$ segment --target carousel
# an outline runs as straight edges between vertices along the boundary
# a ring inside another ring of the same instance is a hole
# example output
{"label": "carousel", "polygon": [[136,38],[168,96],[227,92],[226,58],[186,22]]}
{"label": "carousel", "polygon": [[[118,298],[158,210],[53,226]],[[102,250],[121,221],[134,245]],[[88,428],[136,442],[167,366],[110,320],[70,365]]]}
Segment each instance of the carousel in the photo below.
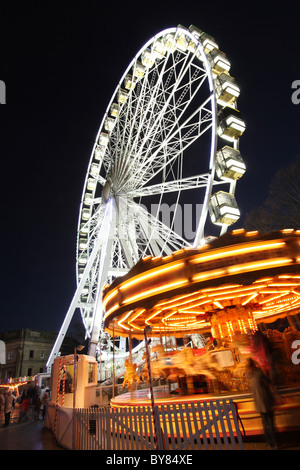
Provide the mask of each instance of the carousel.
{"label": "carousel", "polygon": [[[245,231],[241,229],[228,233],[197,249],[189,248],[180,250],[162,258],[148,257],[141,260],[125,275],[103,289],[103,301],[105,308],[105,329],[113,337],[128,337],[131,345],[133,340],[145,340],[145,351],[143,360],[137,363],[131,353],[126,363],[123,388],[128,387],[128,391],[111,399],[111,407],[133,407],[150,405],[154,398],[155,405],[209,400],[219,397],[229,397],[235,400],[246,433],[256,433],[262,430],[260,417],[255,409],[247,377],[247,360],[251,356],[270,378],[276,399],[276,425],[279,430],[298,426],[300,422],[300,366],[295,358],[300,338],[300,231],[284,230],[267,234]],[[152,386],[152,399],[149,391]]]}

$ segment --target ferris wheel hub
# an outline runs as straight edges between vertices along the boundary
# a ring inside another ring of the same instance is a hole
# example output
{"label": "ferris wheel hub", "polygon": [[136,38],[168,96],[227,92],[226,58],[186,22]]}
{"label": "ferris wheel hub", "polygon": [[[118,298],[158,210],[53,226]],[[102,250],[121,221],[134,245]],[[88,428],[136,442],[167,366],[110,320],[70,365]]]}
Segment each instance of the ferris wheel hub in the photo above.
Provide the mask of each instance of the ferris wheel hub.
{"label": "ferris wheel hub", "polygon": [[102,199],[105,204],[109,199],[111,194],[111,190],[112,184],[111,180],[108,178],[105,183],[102,190]]}

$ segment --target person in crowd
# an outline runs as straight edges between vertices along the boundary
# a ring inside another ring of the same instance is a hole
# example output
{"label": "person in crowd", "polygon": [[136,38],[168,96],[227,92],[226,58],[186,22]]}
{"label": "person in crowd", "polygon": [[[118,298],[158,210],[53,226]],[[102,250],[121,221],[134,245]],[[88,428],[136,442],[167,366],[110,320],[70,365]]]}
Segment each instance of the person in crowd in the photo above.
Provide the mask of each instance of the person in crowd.
{"label": "person in crowd", "polygon": [[42,399],[42,418],[44,421],[48,407],[48,404],[49,396],[47,392],[45,392]]}
{"label": "person in crowd", "polygon": [[5,401],[4,392],[0,391],[0,415],[1,415],[3,411],[4,414],[4,407]]}
{"label": "person in crowd", "polygon": [[37,421],[39,418],[40,413],[41,409],[41,402],[40,395],[37,395],[34,402],[34,421]]}
{"label": "person in crowd", "polygon": [[11,390],[8,390],[5,396],[4,412],[5,416],[5,422],[4,426],[8,426],[10,422],[11,416],[11,412],[13,408],[14,404],[16,400],[16,396],[13,394]]}
{"label": "person in crowd", "polygon": [[21,408],[20,412],[19,421],[22,421],[23,417],[25,420],[28,419],[28,413],[30,402],[29,404],[29,399],[26,393],[23,393],[22,396],[21,404]]}
{"label": "person in crowd", "polygon": [[248,378],[252,392],[257,413],[260,413],[262,421],[267,444],[272,448],[277,448],[274,420],[274,413],[273,409],[274,401],[274,396],[271,389],[271,385],[270,381],[253,359],[249,357],[247,366]]}

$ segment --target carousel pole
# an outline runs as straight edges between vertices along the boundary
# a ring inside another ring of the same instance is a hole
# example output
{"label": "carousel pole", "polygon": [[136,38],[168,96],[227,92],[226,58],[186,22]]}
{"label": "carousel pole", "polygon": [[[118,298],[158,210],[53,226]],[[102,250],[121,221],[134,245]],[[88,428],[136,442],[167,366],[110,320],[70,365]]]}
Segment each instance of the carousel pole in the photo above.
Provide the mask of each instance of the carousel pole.
{"label": "carousel pole", "polygon": [[[133,366],[132,351],[132,332],[130,328],[129,335],[129,352],[130,364],[131,370],[133,370]],[[130,381],[129,385],[131,397],[132,400],[133,398],[133,383]]]}
{"label": "carousel pole", "polygon": [[99,369],[100,377],[100,384],[102,381],[102,360],[101,349],[101,345],[100,343],[99,354],[100,370]]}
{"label": "carousel pole", "polygon": [[159,433],[160,428],[158,425],[159,422],[158,411],[155,407],[154,398],[154,396],[152,384],[151,367],[149,350],[148,345],[148,341],[147,332],[151,332],[152,328],[148,325],[149,326],[146,326],[144,330],[144,334],[146,353],[148,371],[149,385],[151,399],[151,403],[153,419],[154,424],[155,438],[156,448],[157,450],[162,449],[162,444],[161,433]]}
{"label": "carousel pole", "polygon": [[113,386],[112,397],[115,398],[115,325],[113,322],[113,372]]}

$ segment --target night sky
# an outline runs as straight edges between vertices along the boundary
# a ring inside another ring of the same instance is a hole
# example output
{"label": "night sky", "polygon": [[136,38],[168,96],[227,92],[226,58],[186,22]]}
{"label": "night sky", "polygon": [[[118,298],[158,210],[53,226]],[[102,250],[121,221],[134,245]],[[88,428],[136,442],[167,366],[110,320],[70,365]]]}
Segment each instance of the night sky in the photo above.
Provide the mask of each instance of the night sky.
{"label": "night sky", "polygon": [[238,226],[242,226],[244,214],[261,203],[266,197],[270,180],[278,168],[286,165],[300,153],[299,140],[300,107],[291,102],[293,80],[300,80],[300,41],[299,24],[300,2],[212,2],[191,1],[178,3],[178,8],[171,2],[74,2],[65,0],[61,2],[39,1],[7,2],[0,9],[0,79],[6,83],[7,104],[0,107],[1,201],[1,312],[0,331],[27,328],[55,331],[59,330],[75,290],[75,261],[76,235],[80,201],[86,172],[95,137],[109,101],[126,67],[145,42],[166,27],[194,24],[214,37],[231,62],[231,71],[242,91],[237,105],[248,127],[239,144],[248,171],[237,186],[236,197],[242,216]]}

